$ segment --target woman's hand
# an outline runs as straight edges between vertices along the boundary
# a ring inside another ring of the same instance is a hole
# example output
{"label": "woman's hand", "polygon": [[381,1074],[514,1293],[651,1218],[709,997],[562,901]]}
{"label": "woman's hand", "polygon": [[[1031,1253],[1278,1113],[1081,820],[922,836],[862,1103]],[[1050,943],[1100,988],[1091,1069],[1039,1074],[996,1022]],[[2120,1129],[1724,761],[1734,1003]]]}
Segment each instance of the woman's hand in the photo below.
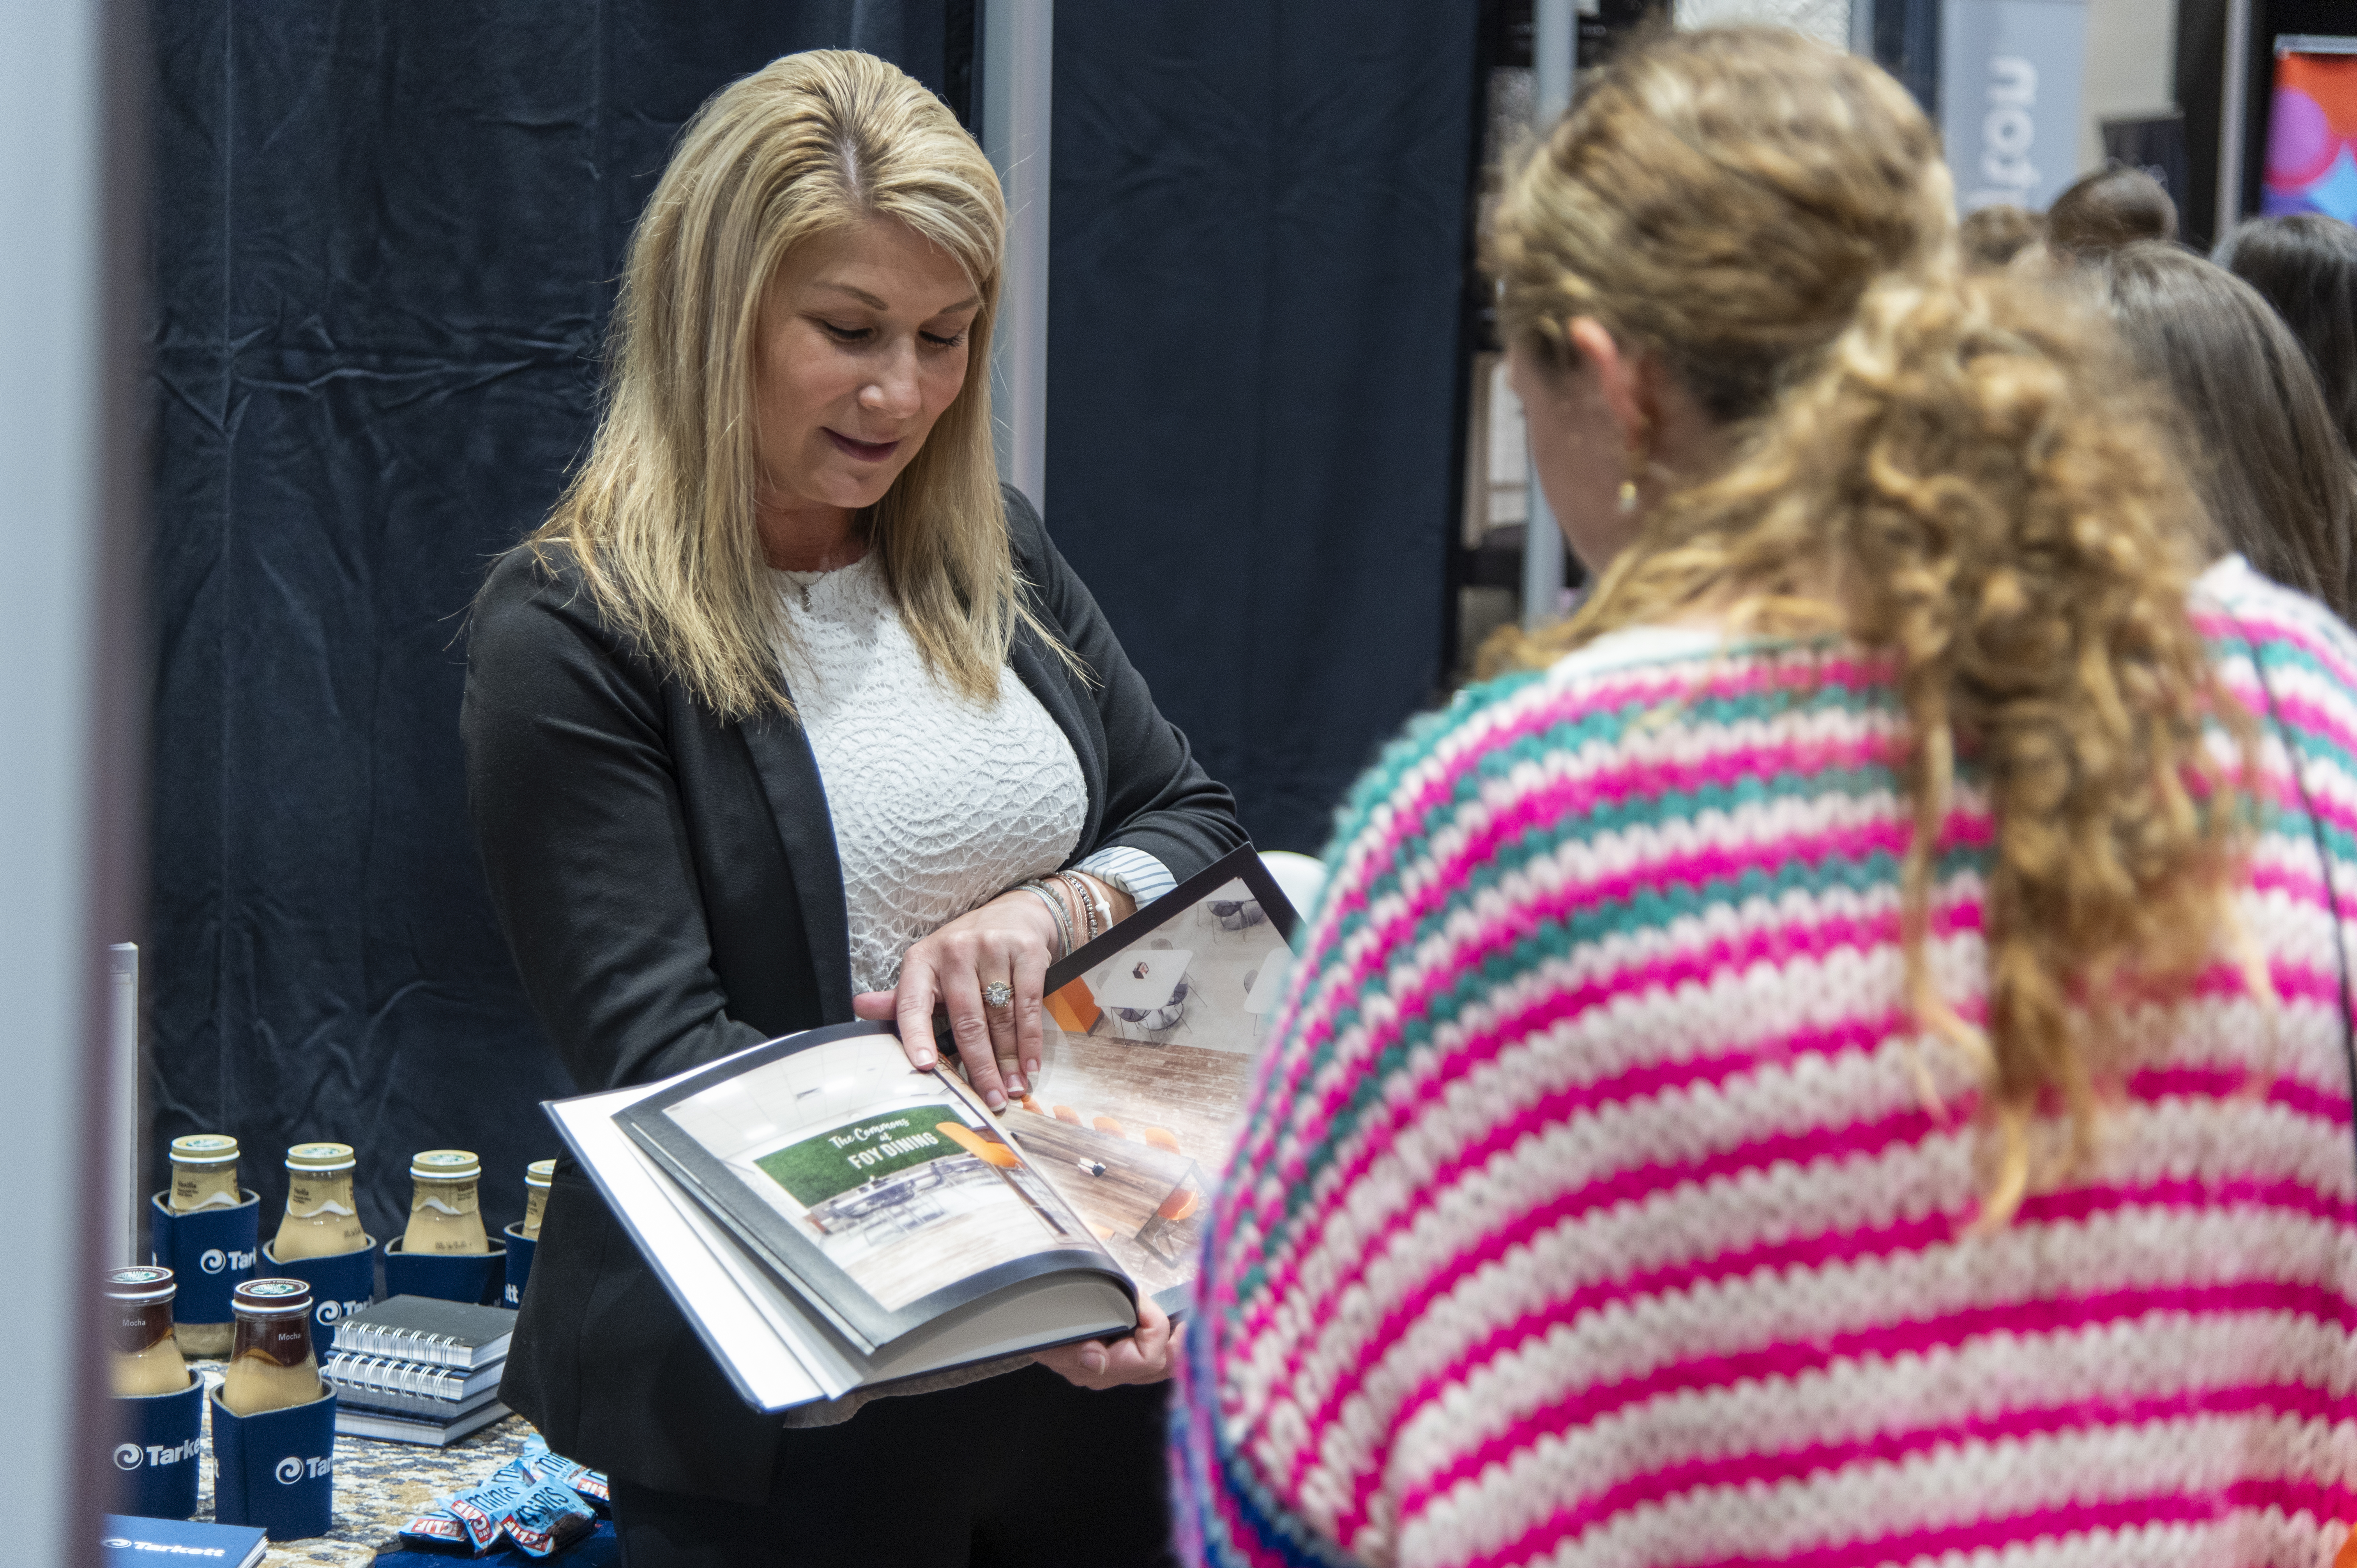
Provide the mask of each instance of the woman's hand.
{"label": "woman's hand", "polygon": [[[909,949],[896,991],[863,993],[854,998],[855,1014],[864,1019],[897,1022],[904,1049],[914,1066],[930,1069],[935,1063],[933,1012],[937,1002],[945,1007],[967,1081],[993,1110],[1004,1110],[1010,1096],[1022,1096],[1039,1072],[1042,1040],[1041,1010],[1045,974],[1060,936],[1049,908],[1033,893],[1015,888],[943,926]],[[1009,986],[1013,999],[1002,1006],[986,1005],[983,992],[995,982]]]}
{"label": "woman's hand", "polygon": [[1173,1374],[1173,1325],[1149,1294],[1138,1296],[1139,1324],[1132,1337],[1113,1342],[1089,1341],[1039,1352],[1033,1359],[1082,1389],[1102,1390],[1126,1384],[1147,1384],[1164,1380]]}

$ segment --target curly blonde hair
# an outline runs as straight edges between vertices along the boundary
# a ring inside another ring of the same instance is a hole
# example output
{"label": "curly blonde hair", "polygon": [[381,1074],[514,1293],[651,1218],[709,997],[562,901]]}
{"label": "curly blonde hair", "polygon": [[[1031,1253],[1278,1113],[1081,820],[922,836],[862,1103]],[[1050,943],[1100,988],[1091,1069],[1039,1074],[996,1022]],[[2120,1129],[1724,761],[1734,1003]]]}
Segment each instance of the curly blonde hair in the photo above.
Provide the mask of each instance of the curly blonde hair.
{"label": "curly blonde hair", "polygon": [[[1654,38],[1615,63],[1512,182],[1491,242],[1507,331],[1561,364],[1570,317],[1587,314],[1660,355],[1720,419],[1741,423],[1731,465],[1657,506],[1571,622],[1520,641],[1512,661],[1536,667],[1613,628],[1712,610],[1740,632],[1843,636],[1890,656],[1909,732],[1901,778],[1914,822],[1901,888],[1907,997],[1918,1024],[1969,1050],[1982,1066],[1984,1113],[1999,1133],[1984,1198],[1984,1223],[2007,1220],[2035,1179],[2032,1129],[2041,1098],[2058,1092],[2071,1115],[2072,1159],[2092,1137],[2103,1051],[2124,1004],[2176,997],[2219,950],[2250,819],[2209,739],[2222,724],[2251,764],[2255,728],[2218,682],[2186,597],[2210,555],[2201,512],[2160,434],[2159,411],[2099,315],[2023,279],[1962,276],[1938,143],[1910,99],[1877,69],[1785,33],[1743,28]],[[1989,969],[1986,1028],[1973,1028],[1938,992],[1924,950],[1934,856],[1962,757],[1986,789],[1996,824],[1984,906]]]}

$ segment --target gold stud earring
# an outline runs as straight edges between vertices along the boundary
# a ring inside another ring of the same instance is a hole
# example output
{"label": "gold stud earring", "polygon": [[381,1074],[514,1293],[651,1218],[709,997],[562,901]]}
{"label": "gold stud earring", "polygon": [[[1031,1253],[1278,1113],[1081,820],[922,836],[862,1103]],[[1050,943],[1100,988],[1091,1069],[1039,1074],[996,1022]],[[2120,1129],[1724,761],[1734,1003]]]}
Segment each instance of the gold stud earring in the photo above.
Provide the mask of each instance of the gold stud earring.
{"label": "gold stud earring", "polygon": [[1637,484],[1633,478],[1624,478],[1619,489],[1617,501],[1619,513],[1625,516],[1631,514],[1636,510],[1639,504],[1639,493]]}

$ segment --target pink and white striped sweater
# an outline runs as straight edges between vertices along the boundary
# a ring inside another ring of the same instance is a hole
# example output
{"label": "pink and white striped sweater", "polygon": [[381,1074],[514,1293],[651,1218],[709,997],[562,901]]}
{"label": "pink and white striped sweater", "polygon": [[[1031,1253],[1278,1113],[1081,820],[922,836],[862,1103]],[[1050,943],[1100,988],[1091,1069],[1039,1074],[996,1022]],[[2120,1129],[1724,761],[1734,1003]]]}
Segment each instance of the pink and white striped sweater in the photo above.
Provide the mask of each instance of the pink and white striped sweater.
{"label": "pink and white striped sweater", "polygon": [[[1643,630],[1604,640],[1546,673],[1477,693],[1403,740],[1358,792],[1214,1219],[1173,1430],[1183,1547],[1196,1563],[1442,1565],[2178,1565],[2329,1564],[2357,1517],[2357,1161],[2322,843],[2343,908],[2357,912],[2357,639],[2319,607],[2228,562],[2202,579],[2199,611],[2233,684],[2271,727],[2272,811],[2240,912],[2283,1001],[2276,1032],[2223,961],[2175,1015],[2149,1015],[2093,1165],[1995,1234],[1968,1234],[1979,1188],[1972,1074],[1944,1044],[1912,1038],[1902,1005],[1897,871],[1910,822],[1891,772],[1901,713],[1876,660]],[[1968,780],[1943,831],[1932,951],[1943,993],[1974,1017],[1984,990],[1981,874],[1991,822]],[[1952,1114],[1929,1113],[1913,1063],[1921,1056]]]}

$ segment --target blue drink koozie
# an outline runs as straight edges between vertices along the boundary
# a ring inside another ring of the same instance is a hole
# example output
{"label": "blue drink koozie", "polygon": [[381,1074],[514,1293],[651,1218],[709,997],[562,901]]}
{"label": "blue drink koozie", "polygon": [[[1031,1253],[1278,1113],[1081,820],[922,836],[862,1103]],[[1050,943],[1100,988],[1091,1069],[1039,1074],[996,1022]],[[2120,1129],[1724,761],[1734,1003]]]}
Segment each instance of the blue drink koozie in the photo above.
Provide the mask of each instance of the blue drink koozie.
{"label": "blue drink koozie", "polygon": [[274,1541],[324,1535],[332,1526],[336,1397],[331,1391],[310,1403],[240,1417],[229,1411],[215,1392],[210,1402],[216,1469],[215,1512],[220,1522],[262,1528]]}
{"label": "blue drink koozie", "polygon": [[481,1305],[499,1305],[507,1251],[497,1244],[486,1254],[412,1255],[403,1251],[400,1238],[384,1244],[387,1296],[411,1294]]}
{"label": "blue drink koozie", "polygon": [[192,1378],[189,1386],[179,1392],[110,1398],[107,1466],[118,1488],[116,1511],[150,1519],[188,1519],[197,1510],[199,1439],[204,1395],[202,1380]]}

